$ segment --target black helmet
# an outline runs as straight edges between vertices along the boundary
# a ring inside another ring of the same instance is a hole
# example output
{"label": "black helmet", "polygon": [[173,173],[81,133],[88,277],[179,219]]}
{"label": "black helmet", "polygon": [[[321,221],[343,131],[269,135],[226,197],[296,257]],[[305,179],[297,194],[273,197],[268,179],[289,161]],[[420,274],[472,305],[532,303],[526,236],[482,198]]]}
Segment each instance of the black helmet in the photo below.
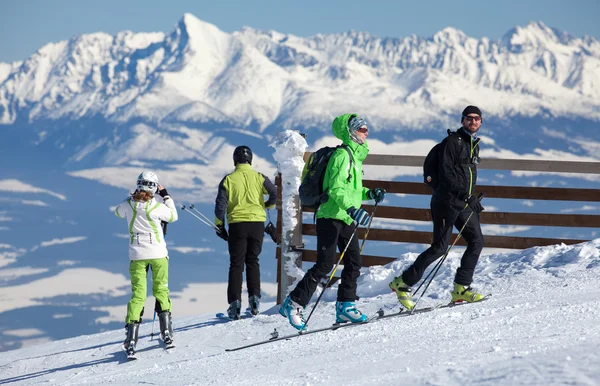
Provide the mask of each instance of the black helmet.
{"label": "black helmet", "polygon": [[253,155],[251,150],[249,147],[245,146],[239,146],[234,149],[233,157],[234,165],[237,165],[239,163],[246,163],[251,164]]}

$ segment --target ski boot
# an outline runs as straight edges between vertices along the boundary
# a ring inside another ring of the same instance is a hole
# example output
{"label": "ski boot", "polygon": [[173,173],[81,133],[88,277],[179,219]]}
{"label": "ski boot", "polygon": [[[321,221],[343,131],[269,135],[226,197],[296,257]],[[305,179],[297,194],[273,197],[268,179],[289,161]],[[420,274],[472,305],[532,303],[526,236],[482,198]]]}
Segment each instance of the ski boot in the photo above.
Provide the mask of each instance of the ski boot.
{"label": "ski boot", "polygon": [[139,328],[140,324],[137,322],[133,322],[126,325],[126,338],[123,344],[123,349],[127,354],[129,359],[135,359],[136,350],[136,346],[138,339]]}
{"label": "ski boot", "polygon": [[288,296],[284,301],[280,307],[279,312],[282,316],[287,317],[290,324],[295,328],[301,332],[304,328],[306,323],[303,316],[304,307],[295,302]]}
{"label": "ski boot", "polygon": [[336,304],[336,323],[343,323],[347,322],[358,323],[363,323],[368,320],[367,316],[361,313],[356,307],[355,302],[345,302],[338,301]]}
{"label": "ski boot", "polygon": [[454,283],[454,289],[452,292],[452,296],[451,303],[459,303],[465,301],[470,303],[473,302],[477,302],[483,300],[485,296],[476,292],[476,291],[469,286],[459,285],[461,284]]}
{"label": "ski boot", "polygon": [[168,311],[163,311],[158,314],[159,320],[160,336],[164,343],[166,348],[169,349],[175,347],[173,339],[174,339],[172,324],[171,313]]}
{"label": "ski boot", "polygon": [[403,281],[402,276],[397,276],[393,281],[389,283],[389,287],[390,287],[392,291],[396,292],[397,297],[399,302],[409,311],[413,309],[415,305],[411,295],[411,290],[410,286],[407,286]]}
{"label": "ski boot", "polygon": [[237,300],[234,300],[230,305],[227,311],[228,317],[233,320],[237,320],[241,319],[240,315],[241,309],[241,301]]}
{"label": "ski boot", "polygon": [[259,314],[260,312],[259,308],[260,306],[260,297],[256,295],[251,295],[253,296],[249,296],[248,301],[251,314],[255,316]]}

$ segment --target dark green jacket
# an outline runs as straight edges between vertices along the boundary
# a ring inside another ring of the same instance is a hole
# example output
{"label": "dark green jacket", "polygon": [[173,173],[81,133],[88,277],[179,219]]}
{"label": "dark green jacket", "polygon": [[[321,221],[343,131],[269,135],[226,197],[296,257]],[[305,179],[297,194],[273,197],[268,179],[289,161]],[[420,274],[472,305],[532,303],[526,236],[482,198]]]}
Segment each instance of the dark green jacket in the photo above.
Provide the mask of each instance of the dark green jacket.
{"label": "dark green jacket", "polygon": [[[351,151],[353,157],[352,170],[350,170],[350,162],[348,152],[342,148],[337,149],[331,157],[328,163],[324,177],[323,186],[324,191],[328,191],[329,200],[320,206],[317,213],[317,218],[326,218],[337,219],[343,221],[348,225],[352,224],[353,220],[345,211],[351,207],[360,208],[363,200],[367,200],[366,193],[369,189],[362,187],[362,163],[368,154],[369,150],[367,142],[361,145],[351,140],[348,131],[348,120],[358,114],[345,114],[335,118],[332,124],[332,130],[334,135],[341,140]],[[347,180],[350,173],[350,181]]]}
{"label": "dark green jacket", "polygon": [[[276,187],[265,175],[253,170],[250,164],[241,163],[235,166],[235,171],[225,176],[220,183],[215,204],[215,221],[216,225],[223,225],[226,213],[228,224],[243,222],[265,222],[266,219],[265,208],[274,206],[276,199]],[[269,198],[267,202],[264,201],[264,195],[268,194]]]}

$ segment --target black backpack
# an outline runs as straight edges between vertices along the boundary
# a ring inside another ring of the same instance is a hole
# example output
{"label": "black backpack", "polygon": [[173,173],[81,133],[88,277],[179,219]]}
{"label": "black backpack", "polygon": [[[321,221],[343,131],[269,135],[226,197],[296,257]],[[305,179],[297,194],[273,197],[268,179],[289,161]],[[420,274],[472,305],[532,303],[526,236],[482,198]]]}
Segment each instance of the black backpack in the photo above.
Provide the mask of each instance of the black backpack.
{"label": "black backpack", "polygon": [[345,149],[348,153],[350,161],[348,177],[348,183],[351,179],[351,173],[353,160],[351,150],[345,145],[341,145],[334,147],[324,147],[313,153],[309,158],[304,167],[302,174],[302,181],[299,190],[299,194],[302,205],[316,210],[321,204],[327,202],[328,198],[327,192],[323,192],[323,181],[327,165],[333,153],[340,147]]}
{"label": "black backpack", "polygon": [[[446,137],[443,141],[435,145],[429,152],[425,159],[423,166],[423,171],[424,183],[430,187],[434,190],[437,186],[439,182],[439,172],[440,154],[441,145],[446,141],[448,137]],[[448,130],[448,136],[455,134],[455,132]]]}

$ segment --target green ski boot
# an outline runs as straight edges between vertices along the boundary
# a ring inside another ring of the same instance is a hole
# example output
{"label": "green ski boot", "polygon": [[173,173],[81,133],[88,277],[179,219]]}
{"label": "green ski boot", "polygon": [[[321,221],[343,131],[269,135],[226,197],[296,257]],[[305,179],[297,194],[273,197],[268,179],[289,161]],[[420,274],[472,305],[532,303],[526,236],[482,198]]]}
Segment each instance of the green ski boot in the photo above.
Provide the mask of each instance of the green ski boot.
{"label": "green ski boot", "polygon": [[485,296],[476,292],[470,286],[466,286],[454,283],[454,289],[452,292],[452,298],[451,303],[457,303],[465,301],[470,303],[473,302],[477,302],[483,300]]}
{"label": "green ski boot", "polygon": [[415,304],[411,296],[411,288],[404,283],[401,276],[397,276],[393,281],[389,283],[389,287],[390,287],[392,291],[396,292],[397,297],[399,301],[406,309],[411,310],[414,308]]}

